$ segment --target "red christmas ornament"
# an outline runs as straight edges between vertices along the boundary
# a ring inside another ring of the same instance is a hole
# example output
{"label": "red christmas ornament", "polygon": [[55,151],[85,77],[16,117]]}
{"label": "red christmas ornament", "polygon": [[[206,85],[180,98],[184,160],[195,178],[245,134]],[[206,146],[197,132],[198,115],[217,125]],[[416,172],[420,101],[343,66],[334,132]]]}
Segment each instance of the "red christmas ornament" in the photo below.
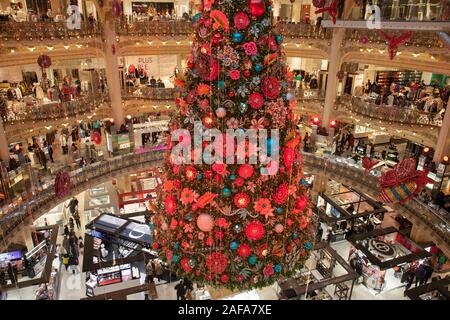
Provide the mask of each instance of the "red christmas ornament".
{"label": "red christmas ornament", "polygon": [[228,260],[226,256],[220,252],[213,252],[206,257],[206,265],[208,269],[211,273],[217,274],[221,274],[224,272],[228,265]]}
{"label": "red christmas ornament", "polygon": [[196,169],[192,166],[187,166],[185,170],[185,175],[188,180],[191,181],[195,179],[196,179],[196,175],[197,173]]}
{"label": "red christmas ornament", "polygon": [[235,92],[234,91],[230,91],[228,94],[229,97],[232,98],[235,96]]}
{"label": "red christmas ornament", "polygon": [[38,65],[42,68],[49,68],[52,64],[51,58],[48,55],[42,54],[38,57],[37,61]]}
{"label": "red christmas ornament", "polygon": [[177,207],[176,203],[176,199],[175,196],[171,195],[167,197],[165,201],[165,209],[166,213],[170,215],[176,212]]}
{"label": "red christmas ornament", "polygon": [[250,197],[245,193],[239,193],[234,196],[234,204],[239,208],[243,208],[247,207],[250,202]]}
{"label": "red christmas ornament", "polygon": [[251,76],[251,72],[249,70],[245,70],[243,73],[246,78],[249,78]]}
{"label": "red christmas ornament", "polygon": [[319,8],[323,8],[325,4],[325,0],[313,0],[312,2],[314,6],[314,7]]}
{"label": "red christmas ornament", "polygon": [[295,208],[300,211],[305,209],[307,207],[308,201],[306,197],[301,196],[301,197],[298,198],[295,203]]}
{"label": "red christmas ornament", "polygon": [[397,37],[393,35],[392,36],[387,34],[383,31],[380,31],[380,33],[388,43],[388,46],[390,55],[390,59],[393,60],[397,54],[398,50],[398,46],[403,44],[407,42],[411,37],[414,33],[412,31],[408,31]]}
{"label": "red christmas ornament", "polygon": [[246,244],[243,244],[239,246],[237,250],[238,255],[242,257],[247,257],[251,254],[251,250],[250,246]]}
{"label": "red christmas ornament", "polygon": [[215,120],[213,114],[210,112],[209,111],[202,119],[202,121],[205,127],[208,128],[212,128],[214,126]]}
{"label": "red christmas ornament", "polygon": [[189,265],[189,259],[185,258],[181,259],[180,263],[183,269],[187,272],[188,272],[192,271],[192,267],[190,266]]}
{"label": "red christmas ornament", "polygon": [[251,178],[254,172],[254,169],[252,165],[247,164],[243,164],[239,166],[238,172],[239,176],[245,179]]}
{"label": "red christmas ornament", "polygon": [[245,233],[248,239],[251,240],[255,241],[260,240],[264,237],[265,233],[264,225],[261,222],[257,221],[251,221],[245,228]]}
{"label": "red christmas ornament", "polygon": [[263,16],[266,10],[265,1],[263,0],[249,0],[248,3],[249,11],[252,16],[257,17]]}
{"label": "red christmas ornament", "polygon": [[325,7],[326,6],[321,7],[320,9],[315,11],[315,14],[319,14],[321,13],[328,12],[332,19],[334,25],[335,24],[336,24],[337,15],[338,11],[338,7],[340,0],[332,0],[330,4],[329,5]]}

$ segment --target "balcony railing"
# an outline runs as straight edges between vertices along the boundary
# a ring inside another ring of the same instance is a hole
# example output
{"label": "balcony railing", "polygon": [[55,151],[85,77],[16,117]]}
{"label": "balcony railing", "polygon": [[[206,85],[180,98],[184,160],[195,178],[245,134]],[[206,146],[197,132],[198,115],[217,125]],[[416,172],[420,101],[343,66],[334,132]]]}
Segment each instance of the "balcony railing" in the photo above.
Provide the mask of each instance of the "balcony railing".
{"label": "balcony railing", "polygon": [[122,92],[122,97],[126,99],[139,98],[149,100],[165,100],[174,101],[178,94],[179,90],[174,88],[156,88],[146,87],[132,88],[132,87],[127,89]]}
{"label": "balcony railing", "polygon": [[118,34],[122,36],[135,36],[140,37],[145,35],[166,36],[187,36],[193,33],[193,26],[190,21],[178,20],[168,20],[166,21],[142,21],[129,23],[127,22],[118,22],[116,28]]}
{"label": "balcony railing", "polygon": [[[435,3],[428,1],[391,1],[393,0],[383,1],[376,0],[371,3],[380,7],[380,16],[382,21],[416,22],[420,21],[426,22],[449,21],[450,17],[448,16],[448,12],[446,12],[448,5],[445,1],[434,1]],[[352,19],[367,20],[369,12],[364,12],[362,8],[360,6],[359,14],[352,15]],[[326,14],[325,17],[328,19],[330,15]],[[363,17],[363,13],[367,14]]]}
{"label": "balcony railing", "polygon": [[281,22],[277,24],[276,28],[279,33],[283,35],[286,39],[293,38],[318,39],[331,39],[332,35],[332,31],[327,29],[321,28],[317,28],[313,25],[304,23],[291,23]]}
{"label": "balcony railing", "polygon": [[66,102],[58,102],[43,104],[35,103],[31,105],[28,105],[23,102],[15,102],[11,110],[8,110],[8,114],[6,123],[11,123],[28,121],[47,120],[58,119],[80,115],[96,110],[100,104],[106,101],[108,97],[104,95],[90,94],[86,94],[76,99]]}
{"label": "balcony railing", "polygon": [[340,99],[340,103],[338,104],[338,108],[349,111],[372,118],[392,122],[411,124],[428,125],[430,126],[441,127],[444,115],[444,113],[438,113],[420,112],[416,107],[409,108],[405,108],[394,106],[379,105],[365,101],[360,97],[350,97],[347,96]]}
{"label": "balcony railing", "polygon": [[[71,193],[61,201],[79,193],[101,182],[101,178],[117,176],[119,174],[138,170],[142,167],[148,167],[149,163],[154,162],[160,163],[163,158],[163,151],[152,151],[144,154],[128,154],[100,162],[71,172]],[[374,195],[378,189],[378,178],[371,174],[365,174],[364,169],[357,165],[348,163],[343,158],[331,156],[319,156],[304,152],[303,157],[305,170],[312,173],[326,172],[327,174],[343,181],[353,181],[354,188],[362,188],[362,191],[368,190]],[[58,204],[55,200],[54,185],[50,183],[47,188],[38,192],[29,200],[16,207],[4,212],[0,224],[0,240],[12,232],[32,214],[34,220]],[[444,242],[450,251],[450,230],[448,220],[440,215],[434,210],[416,200],[402,205],[398,204],[393,206],[397,212],[412,215],[427,225],[434,235]]]}
{"label": "balcony railing", "polygon": [[[84,191],[79,187],[90,182],[95,182],[95,179],[109,175],[111,178],[116,175],[127,170],[129,168],[136,168],[136,164],[144,164],[154,161],[161,161],[163,158],[163,151],[153,151],[140,154],[129,154],[121,156],[95,163],[84,168],[78,169],[70,172],[71,181],[70,189],[72,193],[74,192],[78,193]],[[37,192],[28,200],[14,207],[3,208],[3,213],[0,219],[0,240],[9,234],[32,214],[35,220],[38,216],[56,205],[54,185],[52,181],[46,188]]]}
{"label": "balcony railing", "polygon": [[[380,33],[375,30],[367,29],[346,29],[346,41],[351,41],[355,42],[360,46],[362,46],[361,39],[367,39],[368,45],[377,44],[383,45],[386,44],[386,40]],[[422,31],[418,32],[415,32],[411,38],[403,46],[409,47],[413,47],[442,48],[443,45],[439,37],[436,32],[426,31]]]}
{"label": "balcony railing", "polygon": [[96,37],[97,36],[102,35],[103,31],[101,23],[92,24],[90,23],[82,23],[80,30],[68,30],[66,22],[22,22],[8,21],[6,22],[0,22],[0,38],[4,41],[11,40],[15,40],[19,41],[24,40],[33,40],[38,39],[42,40],[47,39],[72,39]]}

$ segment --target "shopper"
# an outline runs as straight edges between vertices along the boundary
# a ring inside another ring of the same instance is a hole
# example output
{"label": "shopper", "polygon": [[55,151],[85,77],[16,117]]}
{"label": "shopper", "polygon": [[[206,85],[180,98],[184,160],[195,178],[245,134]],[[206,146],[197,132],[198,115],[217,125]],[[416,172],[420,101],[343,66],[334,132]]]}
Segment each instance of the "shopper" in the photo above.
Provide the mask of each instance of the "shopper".
{"label": "shopper", "polygon": [[158,280],[161,281],[162,281],[163,273],[163,269],[161,264],[158,260],[155,264],[155,274]]}
{"label": "shopper", "polygon": [[422,264],[416,269],[415,274],[415,287],[422,284],[426,275],[426,271],[425,266],[426,265]]}
{"label": "shopper", "polygon": [[12,283],[13,285],[17,283],[17,270],[9,261],[7,268],[8,275],[11,281],[11,285]]}
{"label": "shopper", "polygon": [[74,231],[75,226],[74,219],[71,217],[69,220],[69,228],[70,232]]}
{"label": "shopper", "polygon": [[53,149],[53,148],[52,144],[49,144],[47,148],[48,148],[48,152],[49,156],[51,162],[54,163],[53,152],[54,154]]}
{"label": "shopper", "polygon": [[186,293],[186,297],[189,297],[189,300],[192,300],[192,296],[191,293],[193,290],[193,282],[186,278],[185,277],[183,281]]}
{"label": "shopper", "polygon": [[154,264],[152,260],[149,260],[149,261],[146,266],[146,270],[147,274],[146,279],[146,283],[153,283],[154,281],[155,272],[155,268]]}
{"label": "shopper", "polygon": [[81,225],[80,216],[78,211],[77,209],[73,215],[73,217],[76,223],[78,230],[81,230]]}
{"label": "shopper", "polygon": [[69,233],[68,225],[66,225],[68,224],[64,225],[64,229],[63,234],[65,237],[68,237]]}
{"label": "shopper", "polygon": [[426,265],[424,266],[425,270],[425,274],[422,282],[421,285],[427,284],[429,279],[430,279],[434,271],[432,266],[430,265]]}
{"label": "shopper", "polygon": [[184,280],[180,280],[180,281],[175,287],[177,298],[177,300],[186,300],[185,294],[186,296],[186,290],[183,281]]}
{"label": "shopper", "polygon": [[65,267],[66,271],[68,271],[69,263],[69,258],[70,258],[68,254],[67,253],[63,256],[63,260],[62,262]]}

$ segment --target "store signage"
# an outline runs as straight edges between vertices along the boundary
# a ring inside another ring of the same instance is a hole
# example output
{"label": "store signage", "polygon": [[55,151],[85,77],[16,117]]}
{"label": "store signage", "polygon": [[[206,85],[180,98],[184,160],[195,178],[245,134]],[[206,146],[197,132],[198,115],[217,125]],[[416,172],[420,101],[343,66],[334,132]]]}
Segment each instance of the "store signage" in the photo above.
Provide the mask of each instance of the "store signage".
{"label": "store signage", "polygon": [[148,225],[144,225],[142,224],[134,227],[128,234],[129,237],[133,239],[140,239],[149,234],[150,232],[150,228]]}
{"label": "store signage", "polygon": [[129,143],[123,143],[125,144],[120,144],[119,146],[119,150],[121,150],[126,149],[131,147],[131,144]]}

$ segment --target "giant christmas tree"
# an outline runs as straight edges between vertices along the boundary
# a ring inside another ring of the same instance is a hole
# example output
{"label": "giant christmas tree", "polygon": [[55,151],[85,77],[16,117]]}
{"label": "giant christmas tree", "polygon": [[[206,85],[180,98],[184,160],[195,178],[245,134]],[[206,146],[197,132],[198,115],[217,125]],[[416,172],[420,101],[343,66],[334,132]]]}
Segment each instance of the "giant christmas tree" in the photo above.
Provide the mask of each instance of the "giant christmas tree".
{"label": "giant christmas tree", "polygon": [[[178,109],[171,122],[171,130],[183,133],[172,135],[166,160],[165,183],[159,197],[160,205],[155,221],[154,248],[179,276],[197,282],[234,289],[246,289],[270,285],[281,277],[290,275],[303,265],[313,244],[312,212],[308,203],[308,195],[304,185],[300,147],[301,138],[296,131],[291,110],[297,102],[287,90],[291,75],[281,52],[282,36],[275,33],[271,20],[271,1],[257,0],[204,0],[201,10],[193,19],[195,30],[192,52],[188,59],[186,72],[176,75],[175,84],[183,90],[176,102]],[[236,129],[237,135],[249,132],[269,132],[267,142],[256,144],[249,138],[240,141],[228,131]],[[204,136],[199,150],[194,148],[194,132],[199,125]],[[193,150],[183,154],[173,151],[182,144],[192,146]],[[242,163],[242,159],[257,155],[257,164]],[[223,162],[214,157],[227,155]],[[214,153],[205,151],[214,146]],[[235,162],[230,163],[230,151]],[[218,146],[223,147],[223,151],[217,151]],[[235,142],[230,148],[228,142]]]}

